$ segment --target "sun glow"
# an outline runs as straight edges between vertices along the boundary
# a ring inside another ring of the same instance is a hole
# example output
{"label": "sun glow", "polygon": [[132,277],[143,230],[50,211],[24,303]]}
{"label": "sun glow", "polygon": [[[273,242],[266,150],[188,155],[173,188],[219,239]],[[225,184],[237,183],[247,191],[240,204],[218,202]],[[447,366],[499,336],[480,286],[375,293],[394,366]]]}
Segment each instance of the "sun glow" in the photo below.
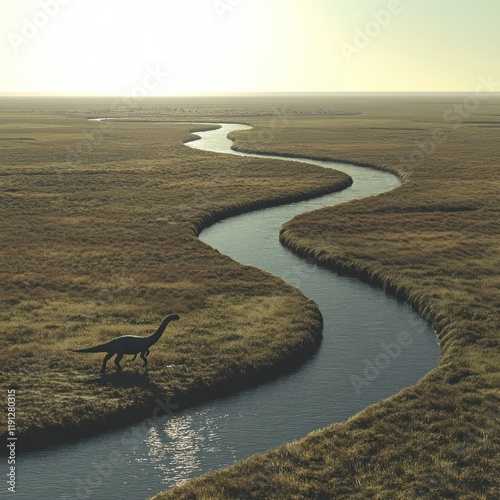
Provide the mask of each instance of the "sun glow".
{"label": "sun glow", "polygon": [[[417,4],[394,0],[383,1],[363,0],[348,4],[339,0],[108,0],[20,0],[9,5],[9,13],[0,19],[0,56],[10,71],[3,72],[0,82],[0,92],[19,92],[114,94],[132,95],[152,70],[163,75],[159,80],[149,81],[146,95],[164,95],[215,92],[239,92],[316,91],[471,90],[479,75],[486,77],[492,72],[500,35],[494,24],[500,13],[500,3],[480,0],[471,5],[452,5],[447,8],[430,0],[422,0]],[[472,24],[472,15],[482,17]]]}

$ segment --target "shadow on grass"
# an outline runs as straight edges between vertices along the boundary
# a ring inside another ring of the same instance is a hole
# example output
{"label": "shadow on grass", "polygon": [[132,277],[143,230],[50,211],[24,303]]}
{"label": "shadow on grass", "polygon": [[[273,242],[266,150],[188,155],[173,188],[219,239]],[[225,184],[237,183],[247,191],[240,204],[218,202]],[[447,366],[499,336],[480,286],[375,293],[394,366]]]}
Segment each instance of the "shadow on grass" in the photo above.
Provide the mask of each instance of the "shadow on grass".
{"label": "shadow on grass", "polygon": [[123,406],[108,414],[102,413],[95,418],[77,422],[63,422],[46,428],[44,433],[38,433],[34,430],[30,430],[24,435],[20,449],[26,451],[55,445],[64,442],[73,442],[129,425],[152,416],[159,416],[177,409],[178,405],[173,404],[162,388],[152,382],[147,372],[123,371],[124,372],[105,373],[98,376],[75,380],[76,383],[87,386],[96,385],[105,389],[123,388],[139,388],[144,394],[142,401],[136,402],[131,398],[130,405]]}
{"label": "shadow on grass", "polygon": [[165,400],[167,397],[163,389],[161,388],[151,380],[146,369],[144,372],[128,371],[105,373],[93,378],[82,380],[81,383],[86,384],[94,384],[103,387],[127,388],[138,387],[152,393],[153,397]]}
{"label": "shadow on grass", "polygon": [[136,386],[145,388],[154,385],[150,380],[148,372],[144,371],[143,373],[131,371],[123,371],[121,372],[113,372],[100,374],[94,378],[85,380],[86,383],[92,383],[103,386],[110,385],[117,387],[131,387]]}

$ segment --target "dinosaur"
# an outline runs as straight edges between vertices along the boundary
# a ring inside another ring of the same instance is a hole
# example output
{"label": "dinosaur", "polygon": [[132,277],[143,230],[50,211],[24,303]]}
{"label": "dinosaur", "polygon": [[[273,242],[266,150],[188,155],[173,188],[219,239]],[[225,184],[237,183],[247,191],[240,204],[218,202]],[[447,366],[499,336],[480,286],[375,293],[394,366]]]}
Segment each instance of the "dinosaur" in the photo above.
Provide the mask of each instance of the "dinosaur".
{"label": "dinosaur", "polygon": [[123,371],[120,362],[124,355],[134,355],[133,362],[139,353],[144,362],[144,368],[147,364],[147,357],[150,352],[149,348],[157,342],[161,337],[166,327],[170,321],[181,319],[177,314],[173,314],[166,317],[161,324],[157,331],[152,335],[148,337],[144,337],[128,335],[121,336],[103,344],[88,348],[73,350],[73,352],[84,353],[106,352],[101,370],[103,374],[106,369],[106,362],[116,354],[115,363],[117,372]]}

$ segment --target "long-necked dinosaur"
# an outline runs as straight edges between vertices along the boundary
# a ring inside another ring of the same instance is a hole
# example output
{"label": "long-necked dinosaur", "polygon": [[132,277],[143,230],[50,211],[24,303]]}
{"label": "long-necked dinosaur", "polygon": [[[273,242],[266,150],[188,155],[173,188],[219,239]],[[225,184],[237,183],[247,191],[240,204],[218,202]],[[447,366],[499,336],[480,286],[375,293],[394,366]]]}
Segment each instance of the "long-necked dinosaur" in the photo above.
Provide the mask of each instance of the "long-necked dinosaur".
{"label": "long-necked dinosaur", "polygon": [[106,352],[101,370],[105,373],[107,361],[116,354],[114,362],[118,372],[123,371],[120,362],[124,355],[134,355],[133,362],[139,353],[144,362],[145,367],[147,364],[147,357],[150,351],[149,348],[159,340],[169,322],[180,318],[177,314],[173,314],[166,317],[161,324],[157,331],[152,335],[148,337],[144,337],[127,335],[116,338],[106,343],[85,349],[73,350],[73,352],[87,353]]}

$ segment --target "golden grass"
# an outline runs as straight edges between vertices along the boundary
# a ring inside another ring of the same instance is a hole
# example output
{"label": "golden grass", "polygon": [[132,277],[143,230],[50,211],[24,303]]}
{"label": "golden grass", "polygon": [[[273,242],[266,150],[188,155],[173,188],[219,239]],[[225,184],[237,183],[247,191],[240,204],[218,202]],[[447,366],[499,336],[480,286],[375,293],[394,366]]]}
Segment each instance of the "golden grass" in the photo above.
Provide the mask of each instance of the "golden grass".
{"label": "golden grass", "polygon": [[[321,316],[315,304],[291,287],[261,271],[239,265],[197,240],[196,233],[202,226],[223,216],[261,206],[333,191],[348,181],[347,176],[295,164],[216,155],[184,147],[194,126],[120,123],[104,129],[102,124],[57,114],[55,110],[32,113],[0,113],[0,196],[2,255],[0,299],[1,341],[1,389],[16,388],[18,445],[22,449],[87,435],[151,415],[158,397],[183,406],[255,383],[292,367],[317,348],[321,333]],[[149,371],[145,374],[140,361],[123,361],[124,373],[116,376],[110,363],[107,377],[99,377],[102,354],[73,354],[69,349],[91,346],[124,334],[146,335],[152,333],[167,313],[180,313],[181,320],[169,326],[149,357]]]}
{"label": "golden grass", "polygon": [[[144,416],[156,397],[174,396],[189,403],[209,388],[235,389],[257,374],[266,377],[283,368],[304,345],[310,353],[318,343],[319,316],[314,304],[270,276],[247,267],[238,266],[204,246],[193,235],[197,226],[229,212],[228,207],[248,208],[252,203],[304,194],[339,181],[339,177],[307,167],[307,180],[297,165],[218,157],[182,148],[189,127],[119,124],[83,157],[77,167],[66,161],[66,148],[83,140],[82,131],[94,126],[75,118],[89,115],[89,108],[107,114],[101,101],[88,104],[58,100],[44,101],[39,114],[21,113],[19,101],[12,100],[0,120],[1,187],[4,253],[2,284],[2,336],[10,346],[1,353],[2,387],[15,384],[30,403],[19,407],[24,436],[55,438],[48,430],[73,430],[63,437],[81,435]],[[244,114],[239,120],[257,125],[256,131],[235,134],[238,148],[346,160],[396,171],[406,183],[387,195],[301,216],[283,227],[281,239],[297,252],[314,256],[322,264],[364,278],[409,301],[437,328],[443,348],[442,363],[415,386],[361,412],[344,424],[331,426],[296,442],[206,476],[157,497],[162,498],[496,498],[500,489],[496,472],[499,466],[498,271],[499,170],[497,137],[499,100],[489,99],[457,129],[441,118],[457,99],[356,99],[288,100],[214,100],[208,107],[174,100],[162,109],[159,101],[128,112],[147,118],[190,115],[202,118]],[[148,377],[137,365],[127,365],[122,379],[112,375],[102,381],[97,375],[101,357],[68,355],[62,347],[87,346],[123,332],[145,334],[154,329],[165,313],[176,311],[183,317],[153,349]],[[430,141],[434,151],[413,162],[421,148],[415,141]],[[267,350],[268,328],[278,344]],[[446,138],[433,145],[436,130],[443,130]],[[241,183],[231,188],[235,171]],[[260,312],[268,316],[268,324],[262,325]],[[278,180],[288,174],[286,189]]]}
{"label": "golden grass", "polygon": [[[403,187],[379,197],[304,214],[285,224],[281,231],[282,242],[301,255],[315,258],[318,263],[366,280],[408,301],[436,328],[442,347],[441,364],[414,386],[357,414],[344,424],[333,425],[293,443],[200,478],[155,497],[159,499],[232,498],[292,499],[313,498],[386,499],[443,498],[488,499],[500,497],[498,470],[500,466],[499,358],[500,288],[499,278],[500,178],[498,137],[500,109],[499,99],[488,99],[458,127],[443,121],[443,112],[460,102],[460,98],[420,99],[413,103],[394,98],[377,100],[361,99],[350,109],[366,108],[362,116],[331,118],[308,117],[290,119],[285,128],[272,130],[262,118],[250,120],[259,127],[248,133],[235,133],[238,149],[346,160],[361,164],[369,164],[397,172],[404,181]],[[273,139],[264,141],[266,129]]]}

